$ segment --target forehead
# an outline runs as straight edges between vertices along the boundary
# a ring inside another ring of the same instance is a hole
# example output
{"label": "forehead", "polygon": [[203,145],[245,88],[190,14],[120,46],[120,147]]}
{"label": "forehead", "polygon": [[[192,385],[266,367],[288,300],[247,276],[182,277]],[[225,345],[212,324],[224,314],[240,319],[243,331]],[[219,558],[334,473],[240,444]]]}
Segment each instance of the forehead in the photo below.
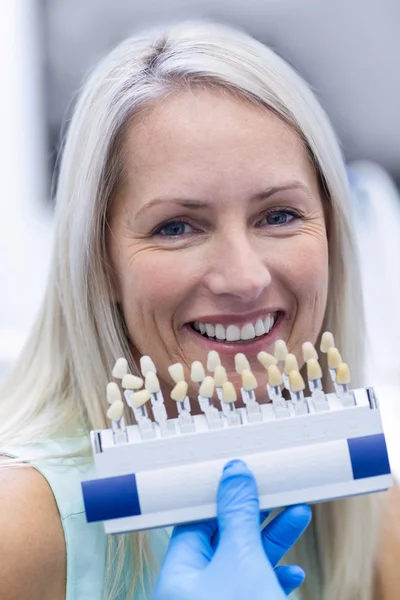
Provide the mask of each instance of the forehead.
{"label": "forehead", "polygon": [[132,120],[125,134],[124,162],[126,183],[140,195],[150,188],[153,194],[165,193],[165,185],[172,193],[177,186],[182,194],[182,188],[192,188],[194,183],[207,194],[223,186],[225,191],[249,193],[256,191],[259,185],[279,186],[287,180],[300,180],[316,191],[316,176],[304,144],[297,132],[272,111],[220,89],[195,89],[173,94],[157,102]]}

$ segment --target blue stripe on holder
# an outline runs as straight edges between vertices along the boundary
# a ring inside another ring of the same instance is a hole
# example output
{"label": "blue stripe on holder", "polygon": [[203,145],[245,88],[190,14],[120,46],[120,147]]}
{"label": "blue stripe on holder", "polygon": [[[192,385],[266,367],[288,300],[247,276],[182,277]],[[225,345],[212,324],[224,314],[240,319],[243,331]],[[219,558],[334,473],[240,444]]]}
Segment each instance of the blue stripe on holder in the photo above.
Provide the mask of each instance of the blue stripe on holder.
{"label": "blue stripe on holder", "polygon": [[102,521],[140,515],[141,513],[135,474],[124,475],[81,482],[87,521],[90,522]]}
{"label": "blue stripe on holder", "polygon": [[354,479],[359,479],[377,476],[381,475],[390,474],[390,467],[384,434],[378,434],[348,439],[347,438]]}

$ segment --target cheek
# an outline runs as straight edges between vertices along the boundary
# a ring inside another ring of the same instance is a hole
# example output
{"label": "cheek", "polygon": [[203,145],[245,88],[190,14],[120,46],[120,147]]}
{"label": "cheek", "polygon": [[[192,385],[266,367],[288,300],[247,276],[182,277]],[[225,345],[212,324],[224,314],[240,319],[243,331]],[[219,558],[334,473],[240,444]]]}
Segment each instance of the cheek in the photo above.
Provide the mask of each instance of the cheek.
{"label": "cheek", "polygon": [[297,240],[293,238],[292,242],[287,244],[286,248],[280,255],[281,272],[287,286],[296,297],[298,302],[310,304],[317,308],[316,305],[325,307],[327,293],[329,273],[329,264],[327,240],[325,236],[320,236],[316,237],[312,236],[299,237]]}
{"label": "cheek", "polygon": [[150,320],[156,319],[158,327],[164,322],[170,324],[174,314],[188,298],[196,287],[196,283],[202,277],[192,257],[186,256],[182,253],[170,251],[157,252],[149,249],[138,253],[125,262],[126,266],[124,275],[120,282],[122,307],[128,327],[136,325],[139,320],[148,326]]}
{"label": "cheek", "polygon": [[282,275],[280,282],[284,289],[289,292],[292,299],[292,311],[289,315],[290,331],[288,342],[289,349],[296,355],[300,366],[303,366],[302,353],[302,345],[306,340],[315,344],[321,329],[325,315],[328,291],[329,273],[329,261],[327,239],[322,237],[305,236],[292,245],[288,244],[285,251],[280,254],[280,271]]}

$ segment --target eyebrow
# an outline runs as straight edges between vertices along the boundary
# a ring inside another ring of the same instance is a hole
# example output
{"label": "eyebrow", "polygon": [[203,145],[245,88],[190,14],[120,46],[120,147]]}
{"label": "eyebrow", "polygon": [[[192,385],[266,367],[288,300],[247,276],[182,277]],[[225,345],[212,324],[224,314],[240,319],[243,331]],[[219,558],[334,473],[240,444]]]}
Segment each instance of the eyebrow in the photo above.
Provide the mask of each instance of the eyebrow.
{"label": "eyebrow", "polygon": [[[176,198],[155,198],[151,200],[138,210],[136,217],[137,217],[151,208],[158,205],[168,203],[172,203],[188,209],[201,209],[209,207],[210,203],[206,201],[198,199]],[[250,201],[253,202],[262,201],[279,192],[290,190],[298,189],[306,193],[310,199],[312,196],[310,189],[304,184],[298,181],[293,181],[281,186],[275,186],[261,191],[251,196]]]}

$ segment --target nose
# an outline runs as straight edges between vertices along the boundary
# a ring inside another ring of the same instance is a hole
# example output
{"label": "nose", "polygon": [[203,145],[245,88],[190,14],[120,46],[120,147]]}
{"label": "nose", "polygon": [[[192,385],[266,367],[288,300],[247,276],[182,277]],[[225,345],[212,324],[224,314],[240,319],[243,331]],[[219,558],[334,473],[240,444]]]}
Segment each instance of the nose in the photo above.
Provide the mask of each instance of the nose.
{"label": "nose", "polygon": [[259,249],[255,241],[247,239],[246,235],[227,240],[215,247],[210,262],[210,268],[204,280],[207,287],[213,295],[227,295],[247,303],[257,300],[271,283],[271,274],[267,266],[265,257]]}

